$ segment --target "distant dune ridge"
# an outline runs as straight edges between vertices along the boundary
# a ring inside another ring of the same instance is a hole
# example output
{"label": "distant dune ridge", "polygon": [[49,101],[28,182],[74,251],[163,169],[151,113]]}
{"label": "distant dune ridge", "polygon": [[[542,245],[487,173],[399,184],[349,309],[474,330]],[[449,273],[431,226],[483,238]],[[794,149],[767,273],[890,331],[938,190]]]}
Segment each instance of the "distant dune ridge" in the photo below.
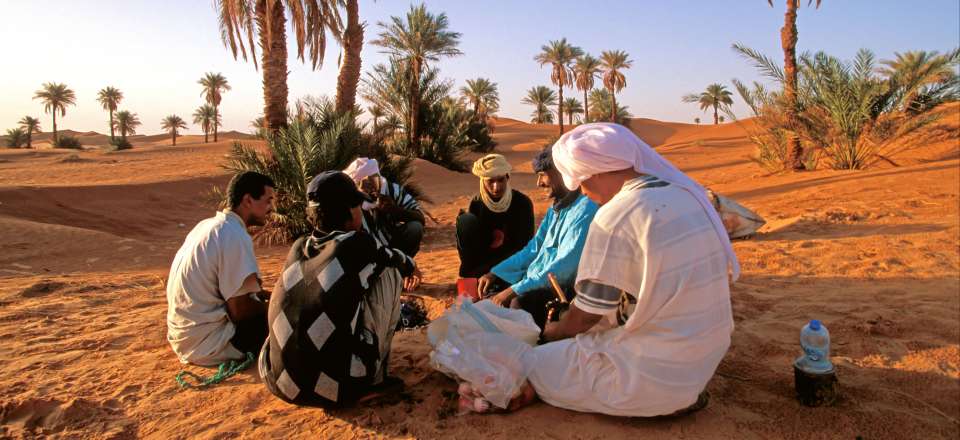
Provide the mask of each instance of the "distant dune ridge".
{"label": "distant dune ridge", "polygon": [[[227,132],[219,142],[204,144],[200,134],[186,135],[172,148],[167,135],[129,136],[135,148],[124,151],[47,149],[50,134],[39,135],[41,150],[0,149],[0,355],[0,437],[162,438],[227,436],[337,438],[567,438],[587,434],[600,437],[769,438],[958,438],[960,406],[960,295],[960,138],[928,143],[897,157],[898,168],[888,163],[865,171],[822,170],[771,175],[750,160],[754,150],[747,137],[750,119],[713,126],[633,119],[628,127],[697,181],[757,212],[769,222],[754,239],[733,242],[744,272],[731,291],[735,327],[730,350],[707,388],[711,395],[709,407],[693,415],[667,420],[631,420],[571,412],[539,403],[510,415],[456,416],[455,383],[429,366],[429,347],[423,330],[399,332],[394,340],[389,372],[406,382],[406,393],[374,405],[333,412],[289,405],[271,396],[253,368],[203,392],[178,391],[173,378],[182,368],[165,340],[165,283],[172,257],[193,225],[215,212],[209,189],[230,179],[221,165],[233,141],[260,142],[243,133]],[[477,191],[477,178],[416,159],[413,178],[435,203],[427,206],[440,224],[429,223],[418,261],[425,283],[416,293],[435,319],[452,303],[458,266],[454,229],[457,213]],[[810,318],[822,319],[831,332],[843,398],[839,406],[810,410],[799,407],[793,396],[791,363],[799,353],[798,333]],[[556,126],[498,118],[494,138],[514,168],[510,183],[533,198],[538,220],[551,208],[530,167],[531,157],[558,131]],[[265,286],[274,285],[289,249],[282,246],[256,249]],[[62,130],[89,145],[105,145],[107,135]],[[960,107],[954,106],[949,122],[960,126]],[[214,374],[212,369],[185,367],[202,375]]]}

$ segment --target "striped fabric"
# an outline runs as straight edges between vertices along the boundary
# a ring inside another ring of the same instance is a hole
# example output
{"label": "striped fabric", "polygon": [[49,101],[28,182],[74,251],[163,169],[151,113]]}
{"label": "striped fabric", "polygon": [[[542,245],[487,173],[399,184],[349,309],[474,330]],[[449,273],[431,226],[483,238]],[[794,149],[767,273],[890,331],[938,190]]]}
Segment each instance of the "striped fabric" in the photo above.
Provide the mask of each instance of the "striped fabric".
{"label": "striped fabric", "polygon": [[420,210],[420,206],[416,199],[406,192],[402,186],[396,183],[390,182],[385,178],[381,176],[381,189],[380,194],[391,198],[395,203],[399,207],[406,210]]}

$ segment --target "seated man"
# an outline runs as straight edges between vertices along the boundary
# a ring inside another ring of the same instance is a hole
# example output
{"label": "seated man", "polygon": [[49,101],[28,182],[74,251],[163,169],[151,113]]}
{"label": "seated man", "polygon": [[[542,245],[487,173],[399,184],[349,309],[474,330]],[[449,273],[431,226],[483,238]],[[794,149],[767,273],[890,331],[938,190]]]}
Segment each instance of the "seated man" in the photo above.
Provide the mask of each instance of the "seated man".
{"label": "seated man", "polygon": [[739,265],[724,228],[703,189],[623,126],[606,123],[582,124],[562,136],[553,147],[553,161],[568,188],[579,188],[600,207],[589,230],[575,285],[577,296],[559,322],[547,324],[543,338],[552,342],[536,347],[528,385],[514,407],[532,400],[532,390],[548,404],[572,410],[622,416],[659,416],[707,404],[703,391],[729,346],[733,324],[728,283],[739,276]]}
{"label": "seated man", "polygon": [[167,338],[181,362],[205,366],[215,365],[233,359],[242,359],[246,353],[257,354],[267,336],[266,303],[270,293],[262,291],[252,240],[246,229],[250,226],[263,226],[273,209],[274,184],[269,177],[253,172],[244,172],[234,176],[227,187],[229,208],[197,224],[189,234],[173,260],[167,283]]}
{"label": "seated man", "polygon": [[504,156],[497,154],[488,154],[473,163],[472,173],[480,178],[480,193],[472,199],[467,212],[461,212],[456,221],[456,231],[457,245],[461,263],[458,276],[466,278],[478,278],[489,272],[492,267],[522,249],[534,234],[534,215],[532,201],[521,192],[511,189],[509,183],[511,167]]}
{"label": "seated man", "polygon": [[364,203],[363,210],[373,213],[380,230],[385,236],[391,247],[402,250],[406,255],[413,257],[418,253],[424,233],[425,218],[420,206],[416,199],[405,191],[403,187],[395,183],[387,181],[380,173],[378,162],[374,159],[360,157],[353,162],[343,171],[350,177],[360,189],[371,197],[373,201]]}
{"label": "seated man", "polygon": [[338,171],[327,171],[316,176],[308,186],[307,217],[315,231],[299,239],[291,247],[283,272],[275,287],[269,309],[270,335],[259,357],[259,371],[269,392],[290,403],[330,406],[348,405],[378,390],[403,386],[401,381],[386,376],[390,346],[399,317],[401,281],[399,274],[419,277],[414,261],[400,250],[378,246],[374,238],[362,230],[363,216],[360,206],[369,196],[359,191],[347,175]]}
{"label": "seated man", "polygon": [[521,308],[531,314],[541,330],[546,322],[546,303],[557,297],[548,279],[548,273],[554,275],[562,289],[570,292],[576,277],[577,267],[590,224],[598,207],[578,190],[569,191],[564,185],[561,176],[552,163],[550,147],[546,147],[533,161],[533,168],[538,176],[537,183],[553,201],[553,206],[548,211],[538,229],[535,237],[520,251],[497,265],[479,280],[478,287],[481,292],[487,291],[489,285],[497,285],[502,280],[510,285],[492,297],[492,301],[503,306],[509,305],[514,308]]}

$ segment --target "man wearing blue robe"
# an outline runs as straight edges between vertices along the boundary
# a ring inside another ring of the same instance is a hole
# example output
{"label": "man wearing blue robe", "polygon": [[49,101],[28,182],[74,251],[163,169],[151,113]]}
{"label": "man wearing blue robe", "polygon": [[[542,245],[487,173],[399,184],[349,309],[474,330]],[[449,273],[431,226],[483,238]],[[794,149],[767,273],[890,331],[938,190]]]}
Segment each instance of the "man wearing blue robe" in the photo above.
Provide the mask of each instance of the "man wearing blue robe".
{"label": "man wearing blue robe", "polygon": [[538,326],[543,329],[546,319],[546,303],[556,297],[547,275],[553,274],[570,300],[575,294],[572,287],[576,278],[578,265],[589,227],[599,207],[578,191],[570,191],[565,187],[559,173],[552,163],[550,147],[546,147],[533,161],[533,167],[539,177],[537,183],[553,200],[553,204],[545,216],[536,234],[524,248],[492,268],[490,272],[479,279],[478,288],[481,293],[495,292],[490,299],[501,306],[523,309],[532,315]]}

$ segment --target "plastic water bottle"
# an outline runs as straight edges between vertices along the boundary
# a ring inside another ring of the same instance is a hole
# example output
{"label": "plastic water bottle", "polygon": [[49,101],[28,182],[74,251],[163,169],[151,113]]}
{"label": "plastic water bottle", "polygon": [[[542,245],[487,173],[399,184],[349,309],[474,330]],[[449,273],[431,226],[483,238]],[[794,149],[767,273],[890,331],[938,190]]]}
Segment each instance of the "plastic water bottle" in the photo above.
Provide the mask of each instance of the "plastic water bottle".
{"label": "plastic water bottle", "polygon": [[795,363],[798,368],[808,373],[820,374],[833,372],[834,368],[829,358],[830,352],[830,339],[829,332],[825,326],[818,320],[814,319],[804,326],[800,334],[800,341],[804,354],[797,359]]}

